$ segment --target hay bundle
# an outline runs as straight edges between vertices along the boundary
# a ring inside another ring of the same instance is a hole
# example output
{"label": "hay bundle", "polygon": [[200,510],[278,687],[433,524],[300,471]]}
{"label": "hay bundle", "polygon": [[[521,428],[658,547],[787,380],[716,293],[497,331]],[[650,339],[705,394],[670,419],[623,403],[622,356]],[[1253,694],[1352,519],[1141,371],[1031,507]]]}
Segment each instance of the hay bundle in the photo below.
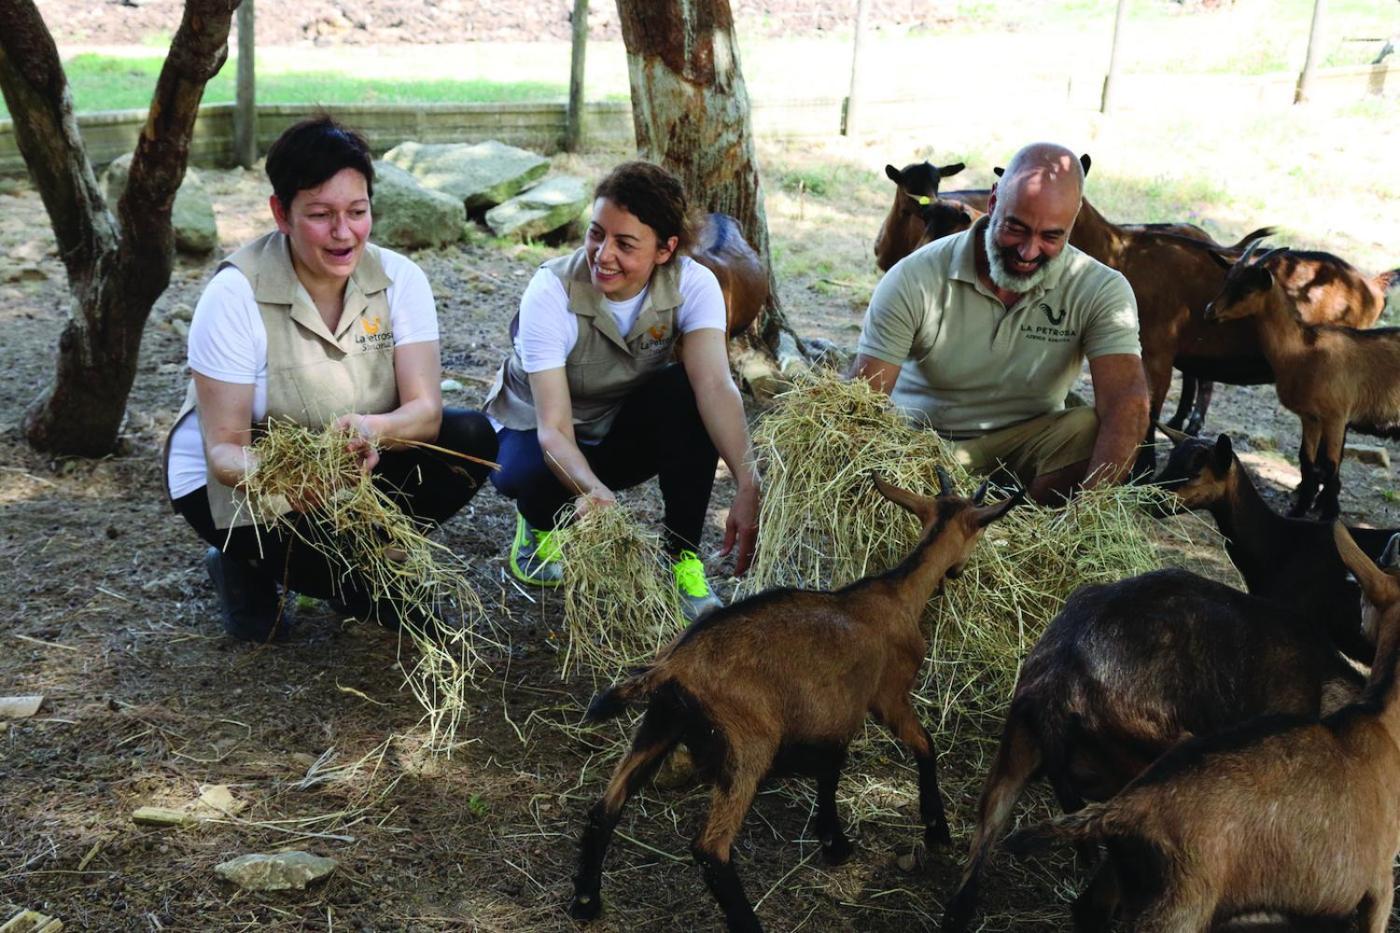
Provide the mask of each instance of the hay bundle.
{"label": "hay bundle", "polygon": [[[390,601],[398,611],[402,630],[417,646],[418,656],[406,670],[406,683],[424,707],[434,746],[450,748],[468,709],[464,692],[484,661],[481,654],[486,643],[495,644],[482,630],[491,627],[480,599],[468,581],[466,565],[449,548],[428,538],[420,527],[361,471],[359,458],[347,448],[348,433],[334,429],[310,430],[287,421],[272,421],[253,447],[258,465],[245,482],[246,503],[258,527],[283,528],[342,568],[342,577],[355,576],[365,581],[373,599]],[[314,504],[315,521],[297,521],[298,513],[285,511],[288,501]],[[424,630],[424,620],[444,620],[458,616],[462,624],[431,632]]]}
{"label": "hay bundle", "polygon": [[564,575],[564,621],[567,643],[562,662],[564,677],[586,666],[596,683],[614,681],[630,668],[650,660],[683,626],[679,598],[664,556],[660,536],[647,528],[621,504],[592,510],[559,531]]}
{"label": "hay bundle", "polygon": [[[877,494],[868,476],[874,470],[896,485],[926,496],[937,494],[936,466],[942,464],[963,494],[971,494],[972,481],[934,434],[912,427],[866,384],[817,374],[784,394],[754,432],[765,480],[757,561],[744,590],[750,593],[780,585],[834,588],[893,566],[910,551],[919,534],[918,521]],[[969,728],[986,735],[998,729],[1023,656],[1072,591],[1085,583],[1112,581],[1146,571],[1159,565],[1142,504],[1161,495],[1157,490],[1117,486],[1082,494],[1065,510],[1023,505],[989,528],[960,580],[950,581],[929,606],[930,660],[920,698],[934,706],[930,726],[945,735]]]}

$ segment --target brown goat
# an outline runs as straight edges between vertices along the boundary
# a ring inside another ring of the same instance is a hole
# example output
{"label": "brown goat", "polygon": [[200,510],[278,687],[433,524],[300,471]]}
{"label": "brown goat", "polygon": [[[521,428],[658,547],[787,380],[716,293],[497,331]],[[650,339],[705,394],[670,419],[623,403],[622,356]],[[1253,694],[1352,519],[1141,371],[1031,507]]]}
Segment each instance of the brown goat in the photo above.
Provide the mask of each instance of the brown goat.
{"label": "brown goat", "polygon": [[686,628],[651,664],[594,698],[586,717],[593,722],[619,715],[630,702],[647,699],[647,708],[628,753],[619,763],[601,800],[591,809],[582,838],[571,915],[590,920],[601,910],[600,885],[605,853],[624,804],[680,741],[687,745],[703,778],[714,785],[708,817],[691,850],[732,931],[761,929],[731,861],[731,846],[765,774],[790,770],[818,778],[816,829],[826,861],[839,864],[852,852],[835,810],[835,789],[848,744],[870,714],[914,753],[918,765],[920,810],[926,845],[949,841],[931,739],[915,713],[910,692],[927,651],[919,619],[935,588],[961,571],[983,529],[1023,499],[1021,492],[996,505],[982,506],[986,483],[970,500],[954,496],[947,476],[940,471],[940,496],[932,500],[874,481],[883,496],[919,517],[924,530],[912,553],[896,568],[833,592],[781,589],[759,594],[717,611]]}
{"label": "brown goat", "polygon": [[[1338,651],[1325,626],[1313,617],[1176,568],[1077,590],[1038,640],[1021,667],[998,750],[979,801],[978,819],[963,877],[947,905],[942,930],[946,933],[967,929],[974,912],[981,875],[1026,786],[1038,776],[1047,779],[1066,812],[1112,796],[1184,736],[1213,734],[1269,712],[1317,717],[1357,697],[1363,679]],[[1092,929],[1102,899],[1111,892],[1112,874],[1097,876],[1074,906],[1077,925]]]}
{"label": "brown goat", "polygon": [[1321,517],[1328,521],[1339,515],[1340,465],[1347,428],[1376,436],[1400,439],[1400,328],[1356,329],[1338,325],[1306,323],[1303,310],[1329,301],[1329,287],[1297,284],[1296,268],[1308,269],[1301,278],[1314,281],[1320,270],[1336,270],[1337,257],[1278,249],[1252,260],[1248,255],[1235,263],[1221,291],[1204,309],[1206,322],[1252,320],[1257,340],[1274,374],[1278,400],[1301,418],[1302,436],[1299,455],[1301,478],[1290,515],[1305,515],[1316,501]]}
{"label": "brown goat", "polygon": [[717,277],[725,302],[727,317],[727,336],[733,337],[747,329],[758,316],[769,297],[768,273],[761,258],[746,240],[736,219],[724,213],[710,213],[697,231],[695,248],[691,251],[691,258],[710,269]]}
{"label": "brown goat", "polygon": [[941,179],[959,173],[965,166],[960,162],[941,167],[925,162],[908,164],[901,170],[887,163],[885,173],[896,185],[893,203],[877,234],[874,249],[878,269],[885,271],[918,246],[966,228],[957,226],[965,216],[969,226],[973,220],[955,205],[940,201],[938,191]]}
{"label": "brown goat", "polygon": [[1400,764],[1400,537],[1391,540],[1379,567],[1358,548],[1341,525],[1335,527],[1335,545],[1365,593],[1367,619],[1377,640],[1376,662],[1362,698],[1317,722],[1293,717],[1266,717],[1219,736],[1187,740],[1163,756],[1113,799],[1007,837],[1007,849],[1020,852],[1055,840],[1106,844],[1121,895],[1121,906],[1135,930],[1151,933],[1209,930],[1213,923],[1266,909],[1305,918],[1356,918],[1365,933],[1385,933],[1396,886],[1392,869],[1400,849],[1400,797],[1393,786]]}

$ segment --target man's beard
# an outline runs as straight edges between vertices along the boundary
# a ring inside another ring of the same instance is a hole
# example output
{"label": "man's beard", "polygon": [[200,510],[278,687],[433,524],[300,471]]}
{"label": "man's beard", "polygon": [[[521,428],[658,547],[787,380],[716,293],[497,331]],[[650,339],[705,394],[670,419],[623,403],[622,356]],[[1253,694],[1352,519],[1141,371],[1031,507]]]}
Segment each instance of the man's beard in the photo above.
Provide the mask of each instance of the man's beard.
{"label": "man's beard", "polygon": [[1049,258],[1043,253],[1038,257],[1039,267],[1028,275],[1019,275],[1010,271],[1007,264],[1009,260],[1020,260],[1014,248],[1000,246],[996,241],[997,218],[991,217],[984,230],[984,246],[988,261],[990,278],[998,288],[1018,294],[1024,294],[1041,284],[1050,273],[1060,265],[1065,256],[1064,249],[1055,258]]}

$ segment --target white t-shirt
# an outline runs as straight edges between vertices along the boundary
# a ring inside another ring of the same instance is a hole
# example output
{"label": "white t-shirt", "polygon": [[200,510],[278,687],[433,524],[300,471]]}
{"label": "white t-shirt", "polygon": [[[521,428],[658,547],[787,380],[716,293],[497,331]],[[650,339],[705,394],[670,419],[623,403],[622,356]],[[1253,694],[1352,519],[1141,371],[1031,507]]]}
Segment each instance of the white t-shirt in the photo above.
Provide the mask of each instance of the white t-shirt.
{"label": "white t-shirt", "polygon": [[[553,272],[542,268],[536,272],[522,295],[515,347],[525,372],[532,373],[563,367],[578,338],[578,317],[569,310],[567,294],[563,284]],[[727,316],[722,293],[714,272],[684,255],[680,260],[679,288],[681,304],[677,311],[677,333],[681,335],[705,328],[726,330]],[[612,313],[621,334],[628,334],[640,313],[647,289],[623,302],[601,301],[603,307]]]}
{"label": "white t-shirt", "polygon": [[[188,365],[194,372],[224,382],[254,386],[252,418],[255,423],[267,416],[267,334],[249,281],[236,267],[227,266],[214,276],[204,290],[193,314],[188,341]],[[386,292],[395,346],[438,340],[439,332],[432,290],[424,273],[410,258],[380,247],[379,256],[386,276],[392,281]],[[197,410],[193,412],[177,426],[171,437],[168,470],[169,491],[172,498],[184,496],[207,484],[207,466]]]}

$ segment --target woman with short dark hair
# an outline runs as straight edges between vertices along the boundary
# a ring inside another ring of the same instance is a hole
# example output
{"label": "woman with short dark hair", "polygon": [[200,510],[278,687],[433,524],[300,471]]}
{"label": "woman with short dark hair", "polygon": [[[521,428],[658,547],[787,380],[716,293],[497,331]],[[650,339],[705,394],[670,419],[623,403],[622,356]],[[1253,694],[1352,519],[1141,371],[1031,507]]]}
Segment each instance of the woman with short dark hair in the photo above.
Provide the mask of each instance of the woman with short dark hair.
{"label": "woman with short dark hair", "polygon": [[736,573],[747,570],[756,537],[759,488],[742,402],[728,368],[725,302],[713,272],[684,254],[693,240],[689,203],[679,178],[646,161],[620,164],[598,186],[583,247],[544,264],[527,286],[511,328],[514,350],[501,368],[485,409],[499,430],[501,469],[491,477],[498,490],[516,501],[518,517],[510,555],[511,574],[523,582],[549,587],[563,582],[554,530],[562,507],[573,499],[577,514],[614,503],[614,492],[657,476],[664,504],[665,541],[686,616],[694,619],[721,604],[711,591],[698,552],[718,459],[722,456],[735,480],[736,493],[727,518],[723,554],[737,547]]}
{"label": "woman with short dark hair", "polygon": [[[283,634],[287,622],[279,609],[278,586],[341,603],[348,613],[398,623],[392,604],[376,602],[365,581],[351,575],[287,530],[254,528],[240,488],[257,463],[250,444],[273,417],[316,429],[331,424],[349,434],[348,447],[362,458],[362,466],[405,511],[426,525],[438,525],[462,508],[484,480],[487,468],[402,442],[425,442],[487,460],[496,456],[495,432],[480,412],[443,408],[437,319],[432,291],[423,272],[406,257],[370,244],[373,165],[365,139],[325,115],[297,123],[282,134],[268,152],[265,169],[274,189],[268,203],[277,228],[224,259],[200,298],[190,329],[189,362],[193,378],[167,443],[167,487],[174,507],[210,546],[205,562],[219,595],[226,632],[237,639],[264,640]],[[306,503],[295,503],[305,537],[331,538]]]}

